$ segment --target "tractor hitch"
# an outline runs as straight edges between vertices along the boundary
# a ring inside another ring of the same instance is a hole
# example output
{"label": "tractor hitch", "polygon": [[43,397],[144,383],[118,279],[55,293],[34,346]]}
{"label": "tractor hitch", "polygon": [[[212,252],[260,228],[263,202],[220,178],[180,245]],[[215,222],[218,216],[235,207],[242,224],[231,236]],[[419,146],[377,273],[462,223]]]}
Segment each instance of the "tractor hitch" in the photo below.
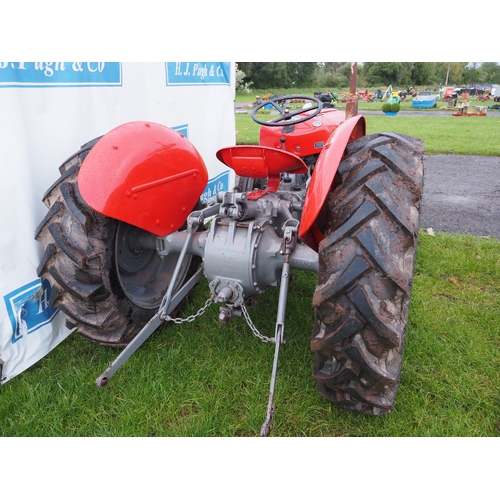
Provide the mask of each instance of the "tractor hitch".
{"label": "tractor hitch", "polygon": [[[299,221],[293,216],[303,208],[295,195],[269,193],[255,200],[248,199],[246,195],[235,192],[211,200],[210,204],[202,210],[192,212],[187,219],[186,230],[174,232],[164,237],[156,237],[156,250],[161,258],[172,256],[177,259],[170,283],[156,314],[97,379],[95,384],[100,388],[106,386],[113,375],[165,320],[179,323],[197,320],[213,302],[221,304],[218,318],[221,323],[227,323],[235,316],[244,316],[254,335],[262,341],[276,344],[272,370],[266,419],[260,430],[260,436],[269,436],[274,412],[274,398],[280,347],[284,342],[284,323],[289,284],[292,278],[291,269],[318,271],[318,254],[305,245],[298,244]],[[264,292],[271,286],[279,286],[279,299],[274,337],[267,337],[259,333],[250,318],[245,305]],[[170,315],[203,275],[209,280],[210,297],[196,314],[187,318],[172,318]],[[189,254],[203,258],[203,263],[195,274],[178,290],[174,289],[184,261]],[[208,228],[203,227],[206,219],[216,215]],[[219,255],[226,255],[224,260]]]}
{"label": "tractor hitch", "polygon": [[96,384],[98,388],[102,388],[106,386],[111,378],[118,370],[137,350],[156,330],[163,323],[162,314],[169,315],[181,302],[185,297],[194,287],[202,277],[203,270],[201,267],[185,284],[180,290],[171,297],[166,308],[159,310],[148,322],[101,375],[96,380]]}
{"label": "tractor hitch", "polygon": [[[124,349],[120,354],[96,380],[96,384],[99,389],[106,386],[110,379],[116,372],[156,330],[166,319],[171,319],[169,316],[199,281],[202,277],[203,271],[202,267],[174,294],[174,287],[183,262],[194,235],[198,228],[203,224],[205,217],[212,215],[217,211],[212,207],[207,208],[209,209],[192,212],[188,218],[187,223],[187,236],[184,237],[184,241],[169,286],[160,306],[158,311]],[[164,255],[166,246],[164,240],[157,238],[157,250],[160,256]],[[206,304],[203,312],[208,305]]]}
{"label": "tractor hitch", "polygon": [[288,292],[288,288],[290,280],[290,256],[296,244],[299,221],[293,219],[286,222],[284,226],[283,246],[281,252],[285,255],[285,260],[282,268],[276,325],[274,341],[275,349],[267,411],[265,422],[261,426],[260,437],[268,437],[271,429],[271,422],[275,411],[274,402],[274,398],[278,364],[278,360],[281,346],[284,342],[284,325]]}

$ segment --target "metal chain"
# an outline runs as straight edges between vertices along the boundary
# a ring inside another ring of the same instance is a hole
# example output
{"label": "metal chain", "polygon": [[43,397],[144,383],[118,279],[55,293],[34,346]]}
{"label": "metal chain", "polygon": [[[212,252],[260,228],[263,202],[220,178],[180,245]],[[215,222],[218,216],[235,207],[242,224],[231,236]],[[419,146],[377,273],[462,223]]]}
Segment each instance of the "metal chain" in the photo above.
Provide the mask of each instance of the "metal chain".
{"label": "metal chain", "polygon": [[241,309],[246,320],[248,325],[252,331],[254,335],[262,341],[266,343],[275,343],[275,338],[270,338],[265,336],[260,333],[251,320],[247,309],[245,305],[241,303]]}
{"label": "metal chain", "polygon": [[186,318],[172,318],[172,317],[168,315],[164,317],[160,318],[166,321],[170,321],[179,324],[187,322],[193,322],[199,317],[203,315],[208,307],[212,304],[214,300],[213,297],[211,297],[206,301],[204,306],[198,310],[198,312],[193,315],[191,315]]}
{"label": "metal chain", "polygon": [[[210,297],[205,303],[203,307],[198,310],[198,312],[185,318],[174,318],[168,315],[164,317],[162,316],[161,320],[170,321],[177,324],[181,324],[187,322],[192,322],[204,314],[206,310],[214,301],[213,297]],[[266,343],[275,343],[275,337],[272,338],[262,335],[255,326],[252,321],[250,317],[247,309],[245,305],[241,303],[241,309],[246,320],[248,325],[252,331],[254,335],[262,341]]]}

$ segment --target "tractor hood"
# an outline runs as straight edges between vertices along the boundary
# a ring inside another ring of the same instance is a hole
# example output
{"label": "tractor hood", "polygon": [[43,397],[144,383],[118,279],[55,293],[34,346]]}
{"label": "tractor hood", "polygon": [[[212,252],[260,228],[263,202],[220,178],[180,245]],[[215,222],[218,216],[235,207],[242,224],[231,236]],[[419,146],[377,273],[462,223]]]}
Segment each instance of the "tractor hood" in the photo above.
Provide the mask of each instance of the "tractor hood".
{"label": "tractor hood", "polygon": [[328,139],[338,126],[345,121],[345,112],[329,108],[323,110],[314,118],[291,126],[277,127],[261,127],[259,145],[284,150],[290,153],[296,154],[302,158],[309,155],[319,154],[322,150]]}

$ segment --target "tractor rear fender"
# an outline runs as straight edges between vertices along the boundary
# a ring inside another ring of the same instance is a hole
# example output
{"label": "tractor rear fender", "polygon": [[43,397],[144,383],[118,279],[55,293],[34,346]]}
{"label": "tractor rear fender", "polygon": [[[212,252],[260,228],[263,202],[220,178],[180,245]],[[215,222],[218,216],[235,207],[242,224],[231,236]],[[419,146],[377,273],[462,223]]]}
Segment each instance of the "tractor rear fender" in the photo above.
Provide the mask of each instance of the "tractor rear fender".
{"label": "tractor rear fender", "polygon": [[204,161],[194,146],[181,134],[163,125],[151,122],[135,121],[118,126],[102,137],[90,151],[81,166],[78,181],[79,190],[86,203],[94,210],[106,216],[125,222],[161,237],[165,236],[182,227],[193,208],[196,204],[207,184],[208,174]]}
{"label": "tractor rear fender", "polygon": [[358,115],[343,122],[330,136],[317,160],[307,191],[299,232],[299,236],[308,246],[317,251],[324,234],[323,222],[320,217],[320,213],[329,193],[338,168],[348,143],[361,137],[366,134],[366,122],[364,116]]}

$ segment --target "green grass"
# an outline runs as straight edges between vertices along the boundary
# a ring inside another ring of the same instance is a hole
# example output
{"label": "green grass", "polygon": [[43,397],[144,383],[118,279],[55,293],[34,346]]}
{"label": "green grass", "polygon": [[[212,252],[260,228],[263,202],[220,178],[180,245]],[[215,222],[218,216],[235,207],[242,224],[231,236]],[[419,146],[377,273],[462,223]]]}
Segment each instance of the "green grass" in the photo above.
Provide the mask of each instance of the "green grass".
{"label": "green grass", "polygon": [[[411,135],[422,139],[427,154],[457,154],[495,156],[500,156],[500,115],[490,117],[421,116],[423,115],[387,117],[381,113],[380,115],[366,115],[367,133],[380,132],[396,132]],[[237,144],[258,144],[260,126],[253,121],[250,114],[236,114]]]}
{"label": "green grass", "polygon": [[[500,240],[438,233],[434,238],[422,232],[420,236],[402,376],[394,413],[379,417],[348,414],[334,407],[317,395],[311,376],[313,356],[309,347],[314,312],[310,302],[317,280],[313,273],[298,273],[298,279],[291,284],[285,329],[287,344],[283,347],[279,364],[273,434],[283,436],[500,436],[500,327],[498,321],[500,310]],[[106,388],[99,390],[94,384],[95,379],[117,355],[119,351],[92,344],[77,335],[72,335],[34,366],[0,388],[1,436],[257,436],[265,416],[274,348],[253,336],[242,317],[224,327],[217,322],[218,308],[213,305],[198,321],[181,325],[166,324],[119,370]],[[249,313],[262,334],[273,336],[278,290],[273,287]],[[194,313],[202,306],[208,295],[206,280],[193,293],[193,301],[183,311],[184,316]]]}
{"label": "green grass", "polygon": [[383,131],[408,134],[422,139],[427,154],[455,154],[491,156],[500,156],[500,117],[483,117],[417,116],[400,116],[392,117],[367,115],[366,119],[367,123],[367,133]]}

